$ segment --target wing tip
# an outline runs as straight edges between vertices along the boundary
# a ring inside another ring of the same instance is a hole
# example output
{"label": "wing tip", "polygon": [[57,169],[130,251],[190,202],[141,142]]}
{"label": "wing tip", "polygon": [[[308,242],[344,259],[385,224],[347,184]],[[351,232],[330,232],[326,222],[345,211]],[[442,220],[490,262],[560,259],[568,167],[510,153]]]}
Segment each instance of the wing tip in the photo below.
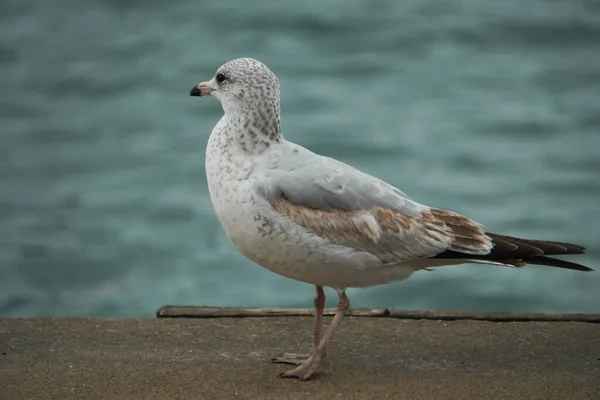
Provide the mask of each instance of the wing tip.
{"label": "wing tip", "polygon": [[548,266],[556,267],[566,269],[584,272],[593,272],[595,269],[580,264],[555,258],[543,256],[531,257],[533,258],[522,260],[529,264]]}

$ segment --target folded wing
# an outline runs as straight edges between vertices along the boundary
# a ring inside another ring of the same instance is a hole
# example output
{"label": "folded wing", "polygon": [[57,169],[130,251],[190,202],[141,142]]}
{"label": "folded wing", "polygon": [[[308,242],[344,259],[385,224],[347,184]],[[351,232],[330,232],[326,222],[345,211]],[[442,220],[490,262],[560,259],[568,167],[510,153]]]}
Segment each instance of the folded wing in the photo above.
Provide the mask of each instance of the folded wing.
{"label": "folded wing", "polygon": [[368,252],[379,258],[385,264],[396,264],[412,260],[428,258],[447,259],[449,264],[461,259],[476,262],[522,266],[526,263],[545,265],[585,271],[590,269],[581,265],[547,257],[547,255],[570,254],[579,254],[585,251],[583,247],[566,243],[522,239],[485,232],[483,226],[468,218],[453,212],[429,207],[417,203],[393,186],[333,159],[313,155],[312,162],[296,165],[288,170],[280,168],[266,180],[259,183],[259,192],[263,194],[276,211],[313,233],[336,244]]}

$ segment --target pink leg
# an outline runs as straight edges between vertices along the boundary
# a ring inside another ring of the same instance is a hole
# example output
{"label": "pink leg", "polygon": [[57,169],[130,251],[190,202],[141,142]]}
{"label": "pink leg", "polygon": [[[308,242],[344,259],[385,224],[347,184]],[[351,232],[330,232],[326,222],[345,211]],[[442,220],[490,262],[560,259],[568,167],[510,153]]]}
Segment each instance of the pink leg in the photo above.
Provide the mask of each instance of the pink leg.
{"label": "pink leg", "polygon": [[338,292],[339,300],[337,310],[328,330],[318,345],[308,359],[294,369],[285,372],[280,376],[285,377],[293,377],[302,380],[306,380],[310,378],[318,368],[326,353],[326,347],[339,327],[350,305],[349,300],[344,291],[336,290]]}
{"label": "pink leg", "polygon": [[326,298],[322,286],[316,286],[316,295],[313,302],[315,309],[315,319],[314,336],[314,340],[313,351],[317,348],[323,336],[323,316]]}
{"label": "pink leg", "polygon": [[[315,315],[314,338],[313,353],[319,344],[323,336],[323,315],[326,297],[322,286],[316,286],[316,295],[314,299]],[[275,363],[283,363],[296,365],[300,365],[309,358],[310,354],[292,353],[283,353],[283,354],[270,360]]]}

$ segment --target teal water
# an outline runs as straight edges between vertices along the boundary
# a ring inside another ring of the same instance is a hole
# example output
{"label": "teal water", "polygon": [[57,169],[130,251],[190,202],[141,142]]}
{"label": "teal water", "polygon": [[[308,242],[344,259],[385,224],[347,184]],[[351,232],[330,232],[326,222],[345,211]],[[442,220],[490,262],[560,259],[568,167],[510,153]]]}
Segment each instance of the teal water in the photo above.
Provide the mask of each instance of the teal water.
{"label": "teal water", "polygon": [[303,2],[158,0],[30,1],[4,0],[0,5],[0,316],[151,316],[158,307],[167,304],[285,307],[312,307],[313,287],[271,274],[238,254],[221,231],[208,197],[204,168],[204,150],[210,131],[222,113],[216,100],[187,97],[192,85],[210,78],[220,64],[243,55],[263,60],[279,77],[282,84],[282,116],[284,136],[317,152],[335,157],[391,182],[419,202],[467,214],[495,232],[587,245],[589,253],[576,260],[599,270],[589,274],[542,267],[515,269],[468,265],[415,274],[409,281],[349,292],[353,307],[571,312],[600,312],[600,5],[596,0],[569,2],[545,0],[488,2],[423,0],[415,1],[307,1]]}

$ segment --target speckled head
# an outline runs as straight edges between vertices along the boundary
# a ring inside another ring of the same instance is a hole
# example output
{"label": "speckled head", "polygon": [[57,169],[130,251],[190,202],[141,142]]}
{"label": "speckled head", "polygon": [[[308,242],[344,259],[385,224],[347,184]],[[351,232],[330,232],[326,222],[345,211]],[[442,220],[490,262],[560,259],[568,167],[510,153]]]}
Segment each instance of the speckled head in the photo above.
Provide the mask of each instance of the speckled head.
{"label": "speckled head", "polygon": [[262,62],[249,58],[239,58],[226,63],[219,68],[211,80],[194,86],[190,92],[190,96],[212,96],[217,98],[220,102],[224,111],[228,126],[237,133],[239,143],[242,148],[247,150],[264,149],[271,143],[280,141],[282,137],[280,126],[280,88],[278,79]]}
{"label": "speckled head", "polygon": [[279,81],[266,65],[254,59],[248,58],[240,58],[228,62],[219,67],[212,79],[194,86],[190,92],[190,96],[205,96],[210,95],[217,98],[221,103],[226,114],[241,109],[271,108],[275,104],[279,110],[280,90]]}

